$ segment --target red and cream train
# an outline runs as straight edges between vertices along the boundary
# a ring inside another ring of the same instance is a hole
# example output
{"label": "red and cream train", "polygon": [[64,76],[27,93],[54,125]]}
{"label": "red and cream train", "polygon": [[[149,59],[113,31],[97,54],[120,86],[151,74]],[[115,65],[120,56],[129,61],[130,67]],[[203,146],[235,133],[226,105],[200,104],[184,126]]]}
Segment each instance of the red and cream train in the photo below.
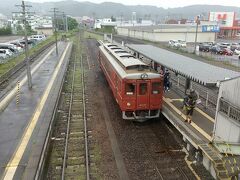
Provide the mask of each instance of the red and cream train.
{"label": "red and cream train", "polygon": [[128,52],[114,44],[100,42],[99,51],[99,58],[100,66],[105,75],[108,82],[115,98],[120,107],[122,114],[123,119],[135,120],[142,121],[147,119],[160,117],[159,116],[162,105],[163,85],[163,79],[160,74],[156,72],[148,65],[136,58]]}

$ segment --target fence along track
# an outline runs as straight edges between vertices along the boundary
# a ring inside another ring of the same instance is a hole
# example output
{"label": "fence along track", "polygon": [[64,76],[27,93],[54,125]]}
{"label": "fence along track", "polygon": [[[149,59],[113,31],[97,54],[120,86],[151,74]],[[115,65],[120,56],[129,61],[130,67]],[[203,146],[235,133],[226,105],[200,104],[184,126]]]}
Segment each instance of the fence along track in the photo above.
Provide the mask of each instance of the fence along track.
{"label": "fence along track", "polygon": [[80,45],[79,46],[80,40],[78,40],[77,44],[73,50],[74,56],[71,58],[66,77],[62,94],[60,100],[56,122],[55,130],[52,137],[53,141],[47,173],[47,179],[69,179],[73,180],[78,179],[89,179],[89,165],[87,125],[86,119],[85,106],[84,72],[82,58],[79,57],[79,52],[81,52]]}

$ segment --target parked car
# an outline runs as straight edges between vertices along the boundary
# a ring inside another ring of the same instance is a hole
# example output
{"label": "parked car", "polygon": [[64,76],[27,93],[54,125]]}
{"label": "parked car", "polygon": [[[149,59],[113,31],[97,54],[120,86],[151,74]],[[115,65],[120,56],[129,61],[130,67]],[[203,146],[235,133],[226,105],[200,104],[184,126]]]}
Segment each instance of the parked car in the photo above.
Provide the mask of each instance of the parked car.
{"label": "parked car", "polygon": [[240,47],[240,44],[238,43],[232,43],[230,48],[232,51],[236,51],[234,50]]}
{"label": "parked car", "polygon": [[217,37],[218,38],[222,39],[226,37],[225,36],[221,34],[218,34]]}
{"label": "parked car", "polygon": [[19,52],[16,47],[17,46],[12,45],[14,44],[0,43],[0,49],[7,49],[11,50],[14,54],[17,54]]}
{"label": "parked car", "polygon": [[[35,39],[28,39],[28,45],[33,46],[37,44],[37,40]],[[19,43],[25,46],[25,40],[20,40]]]}
{"label": "parked car", "polygon": [[41,41],[46,39],[45,35],[33,35],[29,38],[32,39],[34,39],[38,41]]}
{"label": "parked car", "polygon": [[178,40],[178,42],[180,46],[181,47],[185,47],[186,49],[187,44],[186,46],[186,41]]}
{"label": "parked car", "polygon": [[238,55],[240,55],[240,47],[236,49],[235,49],[234,53]]}
{"label": "parked car", "polygon": [[9,57],[9,55],[7,54],[5,49],[0,49],[0,59],[5,59]]}
{"label": "parked car", "polygon": [[174,47],[178,48],[181,47],[180,43],[176,40],[169,40],[168,44],[170,47]]}
{"label": "parked car", "polygon": [[209,44],[200,44],[199,47],[199,51],[205,52],[209,52],[211,47]]}
{"label": "parked car", "polygon": [[0,50],[6,51],[4,52],[9,56],[13,56],[15,54],[9,49],[1,49],[0,47]]}
{"label": "parked car", "polygon": [[231,48],[231,44],[230,43],[226,43],[222,42],[221,44],[220,42],[220,46],[224,48],[229,48],[230,49]]}
{"label": "parked car", "polygon": [[223,48],[222,50],[224,55],[232,56],[233,55],[233,51],[232,51],[228,48]]}
{"label": "parked car", "polygon": [[222,56],[223,52],[222,48],[218,47],[220,46],[214,45],[216,46],[212,46],[210,50],[211,52],[217,54],[221,54]]}
{"label": "parked car", "polygon": [[10,44],[12,44],[19,48],[22,48],[23,50],[24,46],[24,45],[19,42],[15,41],[16,42],[10,42]]}

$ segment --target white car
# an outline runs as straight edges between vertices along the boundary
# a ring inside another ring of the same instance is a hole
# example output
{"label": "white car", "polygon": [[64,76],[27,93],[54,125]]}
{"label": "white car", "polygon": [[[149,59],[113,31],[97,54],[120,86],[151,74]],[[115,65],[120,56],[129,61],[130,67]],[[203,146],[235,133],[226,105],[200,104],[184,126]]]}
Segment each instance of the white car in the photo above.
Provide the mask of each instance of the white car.
{"label": "white car", "polygon": [[177,47],[177,48],[181,47],[181,44],[176,40],[169,40],[168,45],[169,43],[169,46],[173,47]]}
{"label": "white car", "polygon": [[5,49],[0,49],[0,59],[5,59],[9,57],[11,57],[7,54]]}
{"label": "white car", "polygon": [[186,47],[186,41],[178,40],[178,42],[180,45],[180,47]]}
{"label": "white car", "polygon": [[12,56],[13,54],[13,52],[11,50],[7,49],[1,49],[0,47],[0,51],[5,51],[5,52],[8,56]]}
{"label": "white car", "polygon": [[222,42],[224,43],[220,43],[220,46],[226,46],[229,50],[231,48],[231,44],[230,43],[226,43]]}
{"label": "white car", "polygon": [[235,49],[234,53],[238,55],[240,55],[240,48],[236,48],[238,49]]}
{"label": "white car", "polygon": [[34,35],[30,37],[30,39],[34,39],[40,41],[45,40],[46,39],[45,35]]}

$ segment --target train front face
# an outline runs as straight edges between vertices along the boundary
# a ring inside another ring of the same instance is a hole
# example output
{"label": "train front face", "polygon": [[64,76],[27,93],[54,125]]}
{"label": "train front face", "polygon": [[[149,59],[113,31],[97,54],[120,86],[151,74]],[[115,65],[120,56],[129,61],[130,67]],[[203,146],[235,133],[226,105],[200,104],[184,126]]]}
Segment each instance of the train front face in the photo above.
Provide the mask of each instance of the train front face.
{"label": "train front face", "polygon": [[161,77],[156,78],[156,75],[155,78],[150,79],[145,77],[146,78],[138,79],[125,79],[124,82],[123,98],[121,106],[123,119],[139,121],[146,121],[147,119],[158,118],[160,113],[160,110],[162,106],[163,85],[163,81]]}

